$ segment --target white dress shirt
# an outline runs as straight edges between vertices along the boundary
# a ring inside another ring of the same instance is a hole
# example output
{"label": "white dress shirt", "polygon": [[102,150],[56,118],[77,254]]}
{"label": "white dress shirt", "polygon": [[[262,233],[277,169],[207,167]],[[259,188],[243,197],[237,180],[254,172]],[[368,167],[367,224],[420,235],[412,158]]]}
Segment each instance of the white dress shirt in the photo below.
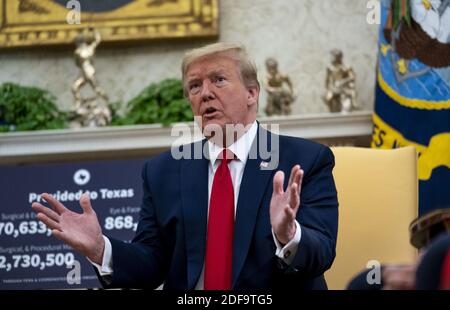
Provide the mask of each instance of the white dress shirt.
{"label": "white dress shirt", "polygon": [[[235,215],[238,199],[239,191],[246,162],[253,142],[257,134],[258,128],[257,122],[255,120],[249,130],[228,148],[231,151],[236,155],[236,159],[231,161],[228,165],[230,170],[234,191],[234,197]],[[287,244],[283,247],[276,238],[272,230],[273,237],[276,247],[276,254],[279,258],[283,259],[286,264],[290,264],[295,256],[301,237],[301,227],[296,220],[296,232],[294,238]],[[209,141],[208,142],[208,147],[210,160],[208,172],[208,212],[209,210],[209,202],[213,183],[214,175],[220,163],[217,159],[223,148]],[[113,273],[112,252],[112,247],[108,237],[103,236],[105,243],[102,266],[90,261],[97,269],[101,276],[108,276]],[[202,291],[204,283],[204,266],[195,288]]]}

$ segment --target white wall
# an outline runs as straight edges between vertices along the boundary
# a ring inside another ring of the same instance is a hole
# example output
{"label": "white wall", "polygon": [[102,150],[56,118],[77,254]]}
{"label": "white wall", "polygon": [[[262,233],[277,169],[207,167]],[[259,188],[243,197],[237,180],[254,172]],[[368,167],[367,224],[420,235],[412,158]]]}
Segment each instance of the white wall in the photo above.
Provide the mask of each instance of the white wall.
{"label": "white wall", "polygon": [[[329,51],[333,48],[341,48],[344,52],[344,63],[353,66],[357,76],[357,87],[361,104],[367,109],[372,109],[374,96],[377,33],[378,25],[369,25],[366,21],[366,0],[220,0],[220,40],[244,43],[258,66],[260,81],[265,77],[264,61],[268,56],[278,59],[281,72],[290,75],[299,95],[294,108],[294,113],[312,113],[325,112],[326,108],[320,98],[324,89],[325,69],[330,60]],[[180,59],[186,50],[214,40],[148,42],[144,44],[125,47],[100,47],[95,62],[101,87],[106,88],[112,101],[127,101],[133,97],[148,84],[169,77],[179,77]],[[17,51],[0,50],[0,83],[8,81],[45,88],[55,94],[64,109],[68,108],[73,101],[70,88],[78,73],[72,57],[72,49],[63,49],[46,48],[37,50],[24,49]],[[266,95],[263,90],[260,102],[264,107]]]}

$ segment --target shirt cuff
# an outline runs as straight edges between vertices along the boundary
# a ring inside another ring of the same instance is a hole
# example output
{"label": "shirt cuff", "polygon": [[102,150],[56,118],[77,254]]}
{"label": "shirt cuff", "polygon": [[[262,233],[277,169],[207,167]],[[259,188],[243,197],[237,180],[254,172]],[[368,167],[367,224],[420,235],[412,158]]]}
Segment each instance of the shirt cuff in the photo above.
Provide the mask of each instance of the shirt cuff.
{"label": "shirt cuff", "polygon": [[98,270],[100,276],[105,276],[112,275],[113,271],[112,266],[112,246],[109,240],[106,236],[103,236],[103,237],[105,244],[103,255],[102,265],[100,265],[92,261],[88,258],[87,258],[90,263]]}
{"label": "shirt cuff", "polygon": [[287,265],[291,264],[296,254],[301,238],[301,228],[298,222],[296,221],[295,220],[296,228],[296,232],[293,238],[283,247],[277,239],[272,229],[272,233],[273,239],[276,245],[276,250],[275,255],[282,259]]}

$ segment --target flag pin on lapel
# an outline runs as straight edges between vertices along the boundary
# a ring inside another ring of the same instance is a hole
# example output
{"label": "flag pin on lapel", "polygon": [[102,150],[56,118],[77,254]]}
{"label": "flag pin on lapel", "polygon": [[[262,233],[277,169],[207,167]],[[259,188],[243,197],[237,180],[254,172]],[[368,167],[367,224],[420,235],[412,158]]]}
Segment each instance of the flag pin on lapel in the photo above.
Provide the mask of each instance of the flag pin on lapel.
{"label": "flag pin on lapel", "polygon": [[268,162],[262,161],[260,164],[260,169],[263,169],[268,168],[269,164]]}

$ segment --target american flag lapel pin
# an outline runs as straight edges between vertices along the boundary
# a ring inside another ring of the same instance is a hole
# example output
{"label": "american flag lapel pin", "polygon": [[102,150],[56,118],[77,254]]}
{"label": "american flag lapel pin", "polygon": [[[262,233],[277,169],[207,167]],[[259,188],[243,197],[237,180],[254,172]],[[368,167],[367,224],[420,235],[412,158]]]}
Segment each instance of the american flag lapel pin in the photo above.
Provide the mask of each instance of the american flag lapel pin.
{"label": "american flag lapel pin", "polygon": [[264,161],[263,160],[260,164],[260,169],[264,169],[268,167],[269,165],[269,163]]}

